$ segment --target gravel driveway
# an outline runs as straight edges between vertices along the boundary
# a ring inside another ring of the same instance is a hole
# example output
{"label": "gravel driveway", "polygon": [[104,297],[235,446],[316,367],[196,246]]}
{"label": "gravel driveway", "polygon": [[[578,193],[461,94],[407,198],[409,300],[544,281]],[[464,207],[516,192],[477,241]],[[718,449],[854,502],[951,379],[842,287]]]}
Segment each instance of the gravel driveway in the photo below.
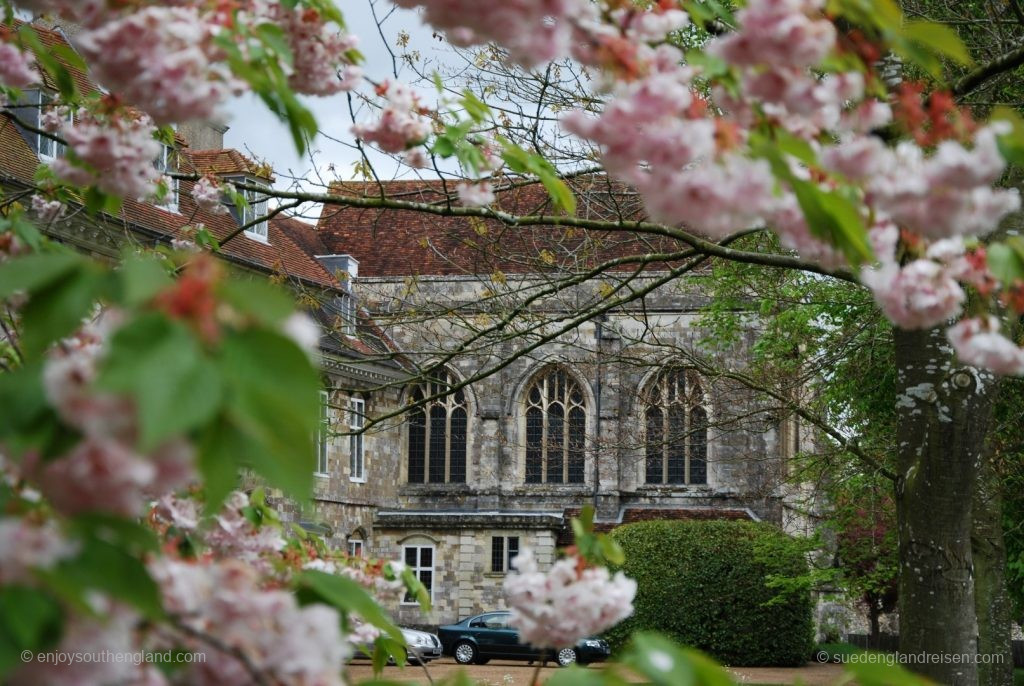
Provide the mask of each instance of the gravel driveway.
{"label": "gravel driveway", "polygon": [[[443,658],[428,665],[431,677],[438,680],[450,675],[457,669],[465,669],[476,682],[487,686],[530,686],[535,667],[521,661],[505,661],[493,660],[486,665],[459,666],[452,658]],[[806,686],[830,686],[836,683],[843,672],[839,665],[811,663],[802,668],[739,668],[730,670],[735,674],[739,683],[758,684],[792,684],[798,680]],[[382,675],[383,679],[420,684],[429,684],[422,667],[410,665],[404,668],[386,667]],[[354,682],[372,678],[372,669],[368,660],[356,660],[349,665],[349,681]],[[559,668],[548,667],[541,670],[541,683]],[[591,665],[588,669],[601,669],[601,664]],[[640,682],[645,681],[639,677],[634,680]]]}

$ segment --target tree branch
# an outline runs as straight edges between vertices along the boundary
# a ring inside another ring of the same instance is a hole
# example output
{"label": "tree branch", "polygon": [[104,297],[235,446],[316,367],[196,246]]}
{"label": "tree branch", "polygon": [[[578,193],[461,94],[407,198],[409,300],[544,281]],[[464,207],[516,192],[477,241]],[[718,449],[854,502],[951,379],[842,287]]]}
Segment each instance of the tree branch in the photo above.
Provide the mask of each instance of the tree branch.
{"label": "tree branch", "polygon": [[1008,72],[1024,64],[1024,45],[1004,54],[968,73],[955,82],[952,88],[953,95],[957,97],[962,98],[989,80],[1004,73]]}

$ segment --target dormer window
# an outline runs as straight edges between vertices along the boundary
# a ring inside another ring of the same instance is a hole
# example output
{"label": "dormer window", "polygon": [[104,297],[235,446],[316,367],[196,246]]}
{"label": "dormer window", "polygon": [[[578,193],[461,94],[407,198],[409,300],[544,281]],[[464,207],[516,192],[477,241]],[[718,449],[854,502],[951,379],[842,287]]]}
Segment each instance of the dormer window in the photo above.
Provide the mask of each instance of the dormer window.
{"label": "dormer window", "polygon": [[168,187],[166,195],[158,205],[173,212],[178,212],[179,180],[169,175],[178,171],[178,154],[175,148],[166,144],[161,144],[161,151],[154,161],[154,167],[163,174],[168,174],[167,179]]}
{"label": "dormer window", "polygon": [[[28,123],[38,130],[42,128],[42,114],[54,106],[55,98],[53,94],[44,90],[28,92],[30,111],[25,113]],[[36,132],[30,132],[30,136],[34,138],[36,151],[40,159],[44,161],[51,161],[65,154],[66,146],[50,137]],[[66,122],[70,124],[73,120],[73,115],[69,109],[66,115]]]}
{"label": "dormer window", "polygon": [[227,179],[235,183],[243,183],[249,186],[258,186],[260,190],[238,188],[238,192],[246,201],[245,206],[233,208],[233,213],[241,226],[246,226],[245,235],[255,240],[266,243],[268,242],[267,204],[269,188],[261,181],[248,177],[239,177]]}

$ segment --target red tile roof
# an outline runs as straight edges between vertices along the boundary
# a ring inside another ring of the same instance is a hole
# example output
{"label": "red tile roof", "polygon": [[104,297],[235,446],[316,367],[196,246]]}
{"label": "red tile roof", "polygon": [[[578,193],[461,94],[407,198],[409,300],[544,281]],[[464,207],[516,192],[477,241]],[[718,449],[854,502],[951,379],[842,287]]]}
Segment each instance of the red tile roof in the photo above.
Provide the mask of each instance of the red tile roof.
{"label": "red tile roof", "polygon": [[[322,243],[333,253],[352,254],[359,262],[359,276],[435,275],[548,272],[574,269],[619,256],[657,252],[666,249],[666,243],[650,236],[623,231],[602,232],[562,226],[507,226],[496,220],[438,216],[415,211],[324,205],[316,230]],[[636,193],[621,187],[613,188],[604,176],[592,176],[574,180],[579,216],[609,220],[642,220],[641,203]],[[331,187],[332,194],[367,198],[380,197],[382,190],[388,198],[443,206],[448,200],[439,181],[395,181],[379,183],[339,182]],[[538,183],[498,191],[496,204],[506,212],[519,215],[554,214],[547,191]]]}
{"label": "red tile roof", "polygon": [[188,155],[197,173],[202,174],[213,174],[219,176],[243,175],[252,176],[272,181],[273,177],[269,165],[258,163],[235,149],[219,149],[215,150],[188,150]]}

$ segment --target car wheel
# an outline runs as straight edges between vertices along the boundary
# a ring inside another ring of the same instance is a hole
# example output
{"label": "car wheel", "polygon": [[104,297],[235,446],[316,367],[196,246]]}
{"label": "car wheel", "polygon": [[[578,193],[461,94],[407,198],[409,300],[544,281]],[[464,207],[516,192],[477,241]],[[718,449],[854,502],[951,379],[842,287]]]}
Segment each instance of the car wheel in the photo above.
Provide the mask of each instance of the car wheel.
{"label": "car wheel", "polygon": [[563,648],[557,654],[557,661],[560,667],[566,667],[577,662],[577,654],[574,648]]}
{"label": "car wheel", "polygon": [[460,664],[467,665],[477,662],[478,652],[475,646],[471,643],[467,641],[461,641],[456,646],[454,650],[454,656],[456,661]]}
{"label": "car wheel", "polygon": [[490,658],[483,658],[481,657],[476,660],[475,664],[480,665],[485,665],[490,662]]}

